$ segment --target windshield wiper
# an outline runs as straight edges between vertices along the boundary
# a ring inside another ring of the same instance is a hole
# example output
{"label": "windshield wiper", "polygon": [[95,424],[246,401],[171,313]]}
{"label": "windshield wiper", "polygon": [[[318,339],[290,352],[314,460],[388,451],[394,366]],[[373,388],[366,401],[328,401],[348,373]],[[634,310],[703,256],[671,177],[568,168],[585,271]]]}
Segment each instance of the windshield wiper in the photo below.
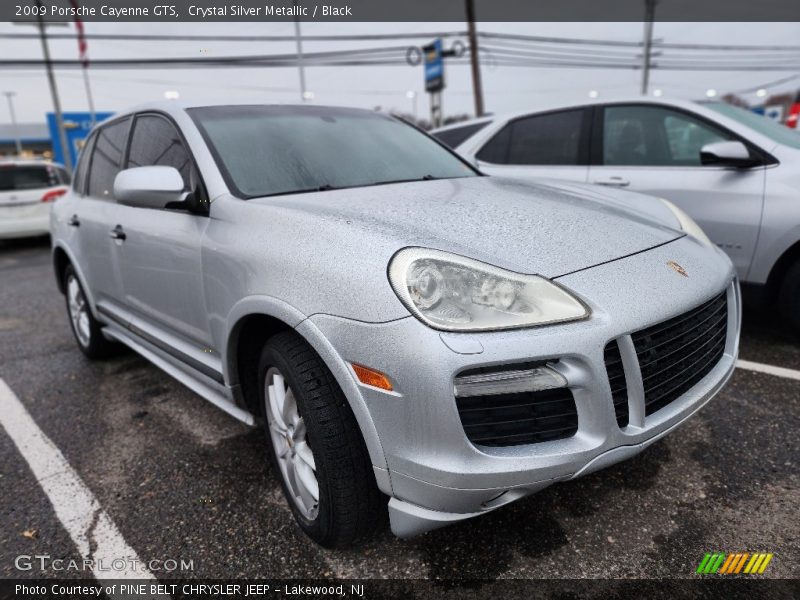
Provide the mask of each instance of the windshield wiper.
{"label": "windshield wiper", "polygon": [[443,179],[451,179],[455,177],[439,177],[428,174],[418,177],[405,179],[391,180],[374,182],[369,184],[365,184],[362,186],[354,186],[357,187],[365,187],[387,185],[392,184],[413,182],[426,181],[438,180]]}
{"label": "windshield wiper", "polygon": [[381,181],[370,183],[346,186],[334,186],[329,184],[325,184],[314,187],[287,191],[278,192],[270,194],[249,196],[249,198],[278,196],[336,190],[341,190],[365,187],[379,186],[392,184],[447,179],[452,179],[463,178],[458,176],[454,177],[438,177],[430,174],[427,174],[420,177],[406,179],[396,180]]}
{"label": "windshield wiper", "polygon": [[342,189],[346,189],[326,184],[315,187],[284,191],[261,195],[257,195],[249,196],[249,198],[266,197],[311,193],[321,191],[328,191]]}

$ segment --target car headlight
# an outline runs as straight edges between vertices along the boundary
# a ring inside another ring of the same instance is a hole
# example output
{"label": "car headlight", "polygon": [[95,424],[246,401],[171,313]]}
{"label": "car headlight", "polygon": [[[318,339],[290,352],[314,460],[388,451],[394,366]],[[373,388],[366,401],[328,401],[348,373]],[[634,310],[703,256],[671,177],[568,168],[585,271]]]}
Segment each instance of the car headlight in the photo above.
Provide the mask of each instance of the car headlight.
{"label": "car headlight", "polygon": [[422,248],[406,248],[395,254],[389,266],[389,277],[391,285],[405,306],[419,319],[435,329],[454,331],[496,330],[557,323],[585,318],[590,314],[588,307],[557,284],[540,276],[519,274],[450,253]]}
{"label": "car headlight", "polygon": [[672,212],[679,222],[681,230],[682,230],[688,235],[696,239],[707,246],[713,246],[713,244],[700,227],[689,215],[668,200],[662,198],[661,200]]}

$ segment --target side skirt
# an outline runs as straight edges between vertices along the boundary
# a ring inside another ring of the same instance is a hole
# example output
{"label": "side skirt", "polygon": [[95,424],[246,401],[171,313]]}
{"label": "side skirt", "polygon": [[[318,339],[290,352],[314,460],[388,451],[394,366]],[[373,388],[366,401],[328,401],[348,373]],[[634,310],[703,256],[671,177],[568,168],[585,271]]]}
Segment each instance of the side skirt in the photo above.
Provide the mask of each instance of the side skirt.
{"label": "side skirt", "polygon": [[255,419],[251,413],[240,408],[211,385],[203,380],[208,378],[187,364],[181,361],[182,369],[172,362],[179,360],[173,357],[169,359],[162,355],[160,350],[151,347],[145,340],[141,339],[129,330],[124,329],[112,321],[103,328],[103,333],[106,337],[123,343],[203,398],[235,418],[251,426],[255,425]]}

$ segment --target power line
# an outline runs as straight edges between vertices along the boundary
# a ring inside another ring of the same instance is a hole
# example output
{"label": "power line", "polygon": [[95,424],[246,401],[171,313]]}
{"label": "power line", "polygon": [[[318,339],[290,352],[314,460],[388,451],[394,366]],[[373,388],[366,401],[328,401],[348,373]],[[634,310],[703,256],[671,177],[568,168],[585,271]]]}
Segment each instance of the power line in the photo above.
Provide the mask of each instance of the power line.
{"label": "power line", "polygon": [[[571,38],[527,35],[521,34],[494,33],[484,31],[477,34],[482,38],[498,40],[511,40],[544,43],[573,45],[610,46],[637,48],[642,49],[642,42],[638,41],[610,40],[582,38]],[[667,49],[683,49],[725,51],[735,50],[752,51],[769,50],[767,51],[784,50],[800,51],[800,45],[760,45],[738,44],[705,44],[683,43],[671,43],[660,40],[654,40],[652,46]]]}
{"label": "power line", "polygon": [[787,83],[796,79],[800,79],[800,73],[795,73],[795,74],[775,80],[755,86],[749,88],[737,90],[737,91],[733,93],[741,94],[750,93],[756,91],[760,89],[765,89],[786,83]]}
{"label": "power line", "polygon": [[[296,36],[292,35],[181,35],[159,34],[109,34],[87,33],[84,37],[88,40],[139,41],[184,41],[199,42],[215,41],[238,42],[295,42]],[[333,42],[342,41],[363,41],[420,39],[461,37],[466,36],[466,32],[454,32],[401,33],[391,34],[353,34],[331,35],[301,35],[301,41]],[[16,33],[0,33],[0,38],[13,39],[35,39],[35,34]],[[76,34],[68,33],[53,33],[48,35],[48,39],[74,39]]]}
{"label": "power line", "polygon": [[[226,35],[118,34],[86,33],[84,37],[89,40],[134,41],[183,41],[192,42],[215,41],[238,42],[291,42],[296,40],[295,35]],[[486,40],[543,44],[602,46],[642,49],[642,42],[638,41],[524,35],[482,31],[478,31],[477,36]],[[356,34],[306,35],[301,36],[302,41],[317,42],[400,40],[467,37],[467,31],[432,31],[419,33]],[[687,43],[672,43],[661,40],[653,40],[653,47],[662,49],[758,52],[762,51],[795,52],[800,51],[800,45],[707,44]],[[36,33],[13,32],[0,34],[0,39],[36,39]],[[76,33],[48,33],[48,39],[75,39]]]}

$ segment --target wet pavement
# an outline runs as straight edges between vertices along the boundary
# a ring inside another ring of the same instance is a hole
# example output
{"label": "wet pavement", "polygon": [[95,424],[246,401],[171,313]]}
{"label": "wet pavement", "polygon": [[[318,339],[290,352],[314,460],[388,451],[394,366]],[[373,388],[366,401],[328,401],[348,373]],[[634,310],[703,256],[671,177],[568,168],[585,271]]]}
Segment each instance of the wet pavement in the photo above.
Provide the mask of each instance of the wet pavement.
{"label": "wet pavement", "polygon": [[[578,480],[563,483],[487,515],[406,541],[398,540],[387,529],[359,547],[344,551],[326,551],[306,539],[294,524],[275,475],[266,462],[263,433],[235,421],[132,352],[105,362],[90,363],[76,348],[67,322],[63,297],[56,291],[46,242],[0,243],[0,374],[99,501],[140,558],[193,560],[193,570],[171,574],[180,577],[455,578],[690,578],[705,552],[771,551],[775,556],[763,578],[800,578],[800,455],[797,438],[800,427],[800,381],[738,369],[726,390],[689,422],[633,459]],[[13,559],[22,553],[81,558],[23,458],[0,426],[0,577],[55,576],[54,572],[19,572]],[[800,347],[770,315],[746,312],[741,351],[743,359],[800,370]],[[73,573],[59,573],[65,577],[87,576]]]}

